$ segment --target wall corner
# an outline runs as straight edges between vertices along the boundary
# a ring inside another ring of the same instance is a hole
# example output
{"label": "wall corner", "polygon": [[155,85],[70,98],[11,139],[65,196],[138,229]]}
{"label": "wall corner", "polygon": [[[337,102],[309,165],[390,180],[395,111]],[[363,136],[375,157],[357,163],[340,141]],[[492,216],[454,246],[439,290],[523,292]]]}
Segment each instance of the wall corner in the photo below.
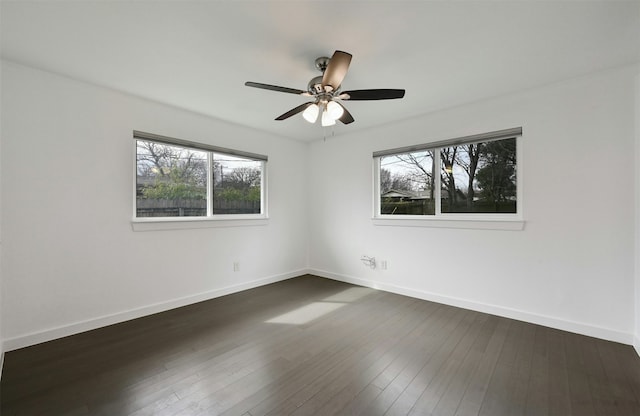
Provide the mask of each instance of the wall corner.
{"label": "wall corner", "polygon": [[635,115],[635,161],[635,218],[634,265],[634,337],[634,348],[640,357],[640,69],[635,78],[635,97],[633,110]]}

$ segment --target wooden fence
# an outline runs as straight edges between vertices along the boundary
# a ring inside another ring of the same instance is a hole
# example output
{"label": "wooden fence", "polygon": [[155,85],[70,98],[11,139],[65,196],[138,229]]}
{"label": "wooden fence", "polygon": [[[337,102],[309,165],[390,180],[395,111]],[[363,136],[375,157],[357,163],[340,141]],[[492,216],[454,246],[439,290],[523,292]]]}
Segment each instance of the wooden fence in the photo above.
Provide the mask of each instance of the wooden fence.
{"label": "wooden fence", "polygon": [[[207,205],[206,200],[200,199],[156,199],[138,198],[136,208],[136,217],[174,217],[197,216],[206,216],[207,212]],[[213,199],[213,214],[251,214],[260,213],[261,206],[260,201],[234,200]]]}
{"label": "wooden fence", "polygon": [[[499,202],[487,201],[474,201],[471,207],[467,206],[466,201],[457,202],[452,208],[447,199],[442,199],[441,205],[441,209],[443,213],[453,212],[458,213],[516,213],[516,201],[503,201]],[[381,214],[390,215],[433,215],[435,212],[435,206],[433,200],[387,201],[381,200]]]}

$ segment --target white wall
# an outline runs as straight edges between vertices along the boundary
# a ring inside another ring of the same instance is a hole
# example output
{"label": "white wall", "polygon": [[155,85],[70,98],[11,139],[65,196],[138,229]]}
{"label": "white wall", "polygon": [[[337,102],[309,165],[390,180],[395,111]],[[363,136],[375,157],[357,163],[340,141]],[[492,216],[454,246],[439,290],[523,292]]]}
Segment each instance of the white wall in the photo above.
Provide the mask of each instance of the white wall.
{"label": "white wall", "polygon": [[[307,263],[307,215],[300,196],[305,190],[308,145],[259,132],[8,62],[2,62],[2,231],[3,245],[1,270],[5,297],[2,306],[2,328],[7,350],[253,286],[296,276],[305,271]],[[132,133],[133,129],[268,155],[269,222],[266,226],[139,232],[132,232],[134,151]],[[240,262],[240,272],[233,272],[234,261]]]}
{"label": "white wall", "polygon": [[[0,378],[1,380],[4,358],[4,340],[2,327],[3,315],[3,311],[2,304],[3,296],[2,287],[3,285],[2,268],[1,264],[2,260],[2,223],[0,220]],[[0,156],[2,153],[2,116],[1,118],[2,110],[2,101],[0,98]],[[3,86],[1,80],[2,69],[0,66],[0,96],[1,98]],[[0,188],[0,219],[2,216],[2,193]],[[0,187],[3,180],[1,180],[2,173],[1,156],[0,159]]]}
{"label": "white wall", "polygon": [[[640,267],[634,276],[634,240],[640,242],[640,224],[640,204],[634,205],[635,195],[640,193],[640,178],[635,179],[634,164],[640,157],[634,150],[640,128],[634,101],[640,94],[638,67],[629,67],[432,114],[375,129],[316,142],[310,146],[7,62],[2,62],[2,148],[0,168],[2,250],[0,260],[0,338],[11,349],[295,275],[311,269],[320,275],[526,320],[630,344],[640,333]],[[372,151],[518,126],[524,128],[524,199],[526,224],[524,232],[374,226],[371,221],[373,192],[372,185]],[[131,132],[135,129],[269,155],[269,225],[256,227],[137,232],[131,231],[133,154]],[[369,270],[359,261],[364,254],[388,261],[388,270]],[[357,119],[358,108],[382,103],[352,103],[350,108]],[[302,201],[307,188],[310,217]],[[241,262],[241,272],[233,273],[233,261]]]}
{"label": "white wall", "polygon": [[[634,123],[634,76],[639,72],[636,66],[616,70],[431,114],[359,133],[314,143],[310,152],[311,190],[310,268],[320,275],[534,322],[550,326],[632,344],[634,328]],[[504,231],[376,226],[372,224],[372,151],[452,138],[519,126],[523,126],[524,212],[526,223],[524,231]],[[364,254],[388,261],[388,270],[370,270],[359,260]],[[356,118],[360,108],[384,103],[353,103],[349,107]]]}
{"label": "white wall", "polygon": [[635,142],[636,146],[635,157],[635,174],[636,184],[635,189],[636,199],[635,210],[636,208],[635,227],[635,317],[635,328],[634,347],[640,356],[640,73],[636,76],[635,89]]}

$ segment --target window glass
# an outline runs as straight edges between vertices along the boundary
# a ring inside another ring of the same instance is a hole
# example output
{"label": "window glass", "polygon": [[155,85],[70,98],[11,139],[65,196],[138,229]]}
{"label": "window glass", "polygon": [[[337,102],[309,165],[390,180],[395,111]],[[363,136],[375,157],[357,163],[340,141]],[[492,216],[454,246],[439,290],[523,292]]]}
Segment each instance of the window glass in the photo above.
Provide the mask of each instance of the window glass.
{"label": "window glass", "polygon": [[264,205],[263,180],[265,161],[192,148],[147,140],[136,140],[136,217],[204,217],[222,215],[262,214]]}
{"label": "window glass", "polygon": [[434,154],[432,150],[421,151],[380,157],[380,195],[381,201],[380,206],[381,214],[396,215],[435,215],[434,190]]}
{"label": "window glass", "polygon": [[206,216],[207,212],[207,152],[180,147],[146,141],[137,140],[136,217],[161,217]]}
{"label": "window glass", "polygon": [[446,213],[516,213],[516,138],[446,147],[440,150],[441,162],[441,212]]}
{"label": "window glass", "polygon": [[262,162],[221,154],[213,154],[213,214],[259,214],[261,210],[261,192]]}
{"label": "window glass", "polygon": [[517,214],[517,137],[510,138],[441,146],[408,152],[379,155],[379,185],[378,189],[379,211],[376,215],[411,215],[438,216],[442,214]]}

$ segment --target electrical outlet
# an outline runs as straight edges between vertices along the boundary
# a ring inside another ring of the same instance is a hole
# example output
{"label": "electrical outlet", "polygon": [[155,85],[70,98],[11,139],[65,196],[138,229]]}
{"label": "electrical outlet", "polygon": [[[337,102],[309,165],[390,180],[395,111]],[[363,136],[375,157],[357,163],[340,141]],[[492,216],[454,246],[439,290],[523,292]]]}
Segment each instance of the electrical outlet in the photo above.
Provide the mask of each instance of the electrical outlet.
{"label": "electrical outlet", "polygon": [[240,266],[239,262],[234,262],[233,265],[233,271],[236,272],[240,271]]}
{"label": "electrical outlet", "polygon": [[362,262],[366,265],[372,269],[375,269],[376,267],[376,262],[375,257],[371,257],[364,255],[361,259]]}
{"label": "electrical outlet", "polygon": [[381,269],[383,270],[387,270],[388,267],[387,260],[382,260],[381,263]]}

